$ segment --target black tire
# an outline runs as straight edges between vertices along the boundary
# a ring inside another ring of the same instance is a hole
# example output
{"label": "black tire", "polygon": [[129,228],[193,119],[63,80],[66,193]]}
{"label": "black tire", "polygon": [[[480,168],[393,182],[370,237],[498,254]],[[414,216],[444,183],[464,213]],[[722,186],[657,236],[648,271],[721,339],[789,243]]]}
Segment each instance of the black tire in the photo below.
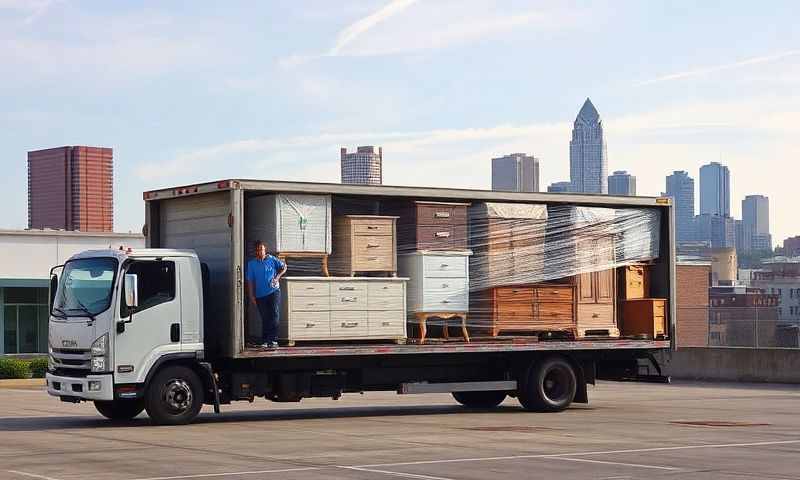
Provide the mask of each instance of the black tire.
{"label": "black tire", "polygon": [[557,412],[565,410],[573,402],[577,388],[577,379],[574,369],[570,363],[561,357],[551,357],[539,362],[534,362],[529,368],[519,383],[518,398],[523,407],[528,411],[549,412]]}
{"label": "black tire", "polygon": [[130,420],[140,414],[144,409],[144,402],[142,399],[129,400],[99,401],[94,401],[95,407],[100,414],[111,420]]}
{"label": "black tire", "polygon": [[485,409],[494,408],[501,404],[507,396],[505,392],[501,391],[471,391],[467,392],[453,392],[452,394],[455,400],[466,408]]}
{"label": "black tire", "polygon": [[198,414],[204,402],[204,390],[202,382],[198,376],[192,369],[182,366],[168,366],[156,374],[148,387],[145,397],[145,408],[153,423],[159,425],[180,425],[190,423]]}

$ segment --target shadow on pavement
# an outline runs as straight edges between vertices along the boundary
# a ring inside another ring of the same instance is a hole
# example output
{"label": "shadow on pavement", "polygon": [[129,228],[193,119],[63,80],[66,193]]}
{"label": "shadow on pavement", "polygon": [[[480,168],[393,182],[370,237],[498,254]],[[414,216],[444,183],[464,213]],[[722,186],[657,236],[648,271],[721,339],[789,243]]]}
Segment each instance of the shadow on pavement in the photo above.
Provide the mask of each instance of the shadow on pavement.
{"label": "shadow on pavement", "polygon": [[[384,406],[321,408],[310,408],[286,410],[269,410],[267,406],[261,410],[241,410],[225,412],[224,407],[221,416],[209,412],[201,414],[192,424],[196,425],[235,422],[259,422],[311,419],[331,419],[369,417],[391,417],[456,414],[462,415],[479,414],[483,415],[492,414],[500,416],[524,411],[518,406],[502,406],[489,410],[469,409],[456,405],[440,405],[430,406],[422,405],[420,406]],[[99,415],[95,417],[83,416],[53,416],[37,418],[0,419],[0,432],[14,432],[101,428],[125,428],[151,425],[145,413],[130,421],[112,421],[105,419]],[[592,408],[582,406],[570,408],[567,413],[587,411]]]}

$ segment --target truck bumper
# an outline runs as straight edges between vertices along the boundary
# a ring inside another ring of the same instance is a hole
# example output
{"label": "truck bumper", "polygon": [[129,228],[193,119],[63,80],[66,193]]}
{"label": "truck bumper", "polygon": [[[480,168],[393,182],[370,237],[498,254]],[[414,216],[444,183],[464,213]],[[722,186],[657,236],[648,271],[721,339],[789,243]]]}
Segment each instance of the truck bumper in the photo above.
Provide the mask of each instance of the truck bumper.
{"label": "truck bumper", "polygon": [[68,397],[73,399],[92,400],[114,400],[113,374],[91,375],[84,377],[65,377],[53,375],[49,373],[46,374],[47,390],[50,395],[60,397]]}

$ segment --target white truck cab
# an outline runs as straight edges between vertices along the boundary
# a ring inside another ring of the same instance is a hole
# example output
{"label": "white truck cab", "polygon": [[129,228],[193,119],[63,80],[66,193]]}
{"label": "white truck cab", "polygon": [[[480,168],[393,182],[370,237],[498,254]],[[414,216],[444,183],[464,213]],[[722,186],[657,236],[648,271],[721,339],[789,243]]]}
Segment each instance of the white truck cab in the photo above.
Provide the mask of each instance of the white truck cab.
{"label": "white truck cab", "polygon": [[94,401],[101,414],[113,418],[131,418],[147,407],[151,417],[159,415],[147,401],[147,386],[157,372],[176,362],[195,371],[197,378],[177,378],[162,387],[159,400],[167,403],[160,406],[175,415],[186,409],[199,409],[203,399],[192,399],[191,381],[203,380],[204,372],[198,366],[203,358],[203,290],[201,265],[195,252],[188,250],[156,249],[89,250],[75,255],[62,266],[55,268],[51,281],[51,305],[49,329],[49,365],[46,377],[48,393],[69,402]]}

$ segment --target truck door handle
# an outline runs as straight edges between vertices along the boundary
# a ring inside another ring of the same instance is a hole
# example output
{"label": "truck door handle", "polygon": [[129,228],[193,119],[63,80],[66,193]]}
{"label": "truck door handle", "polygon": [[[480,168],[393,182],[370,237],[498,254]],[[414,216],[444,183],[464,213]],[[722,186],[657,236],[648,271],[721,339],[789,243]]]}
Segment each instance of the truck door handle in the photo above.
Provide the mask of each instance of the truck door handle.
{"label": "truck door handle", "polygon": [[176,343],[180,341],[180,324],[178,323],[173,323],[170,327],[170,338],[171,342]]}

